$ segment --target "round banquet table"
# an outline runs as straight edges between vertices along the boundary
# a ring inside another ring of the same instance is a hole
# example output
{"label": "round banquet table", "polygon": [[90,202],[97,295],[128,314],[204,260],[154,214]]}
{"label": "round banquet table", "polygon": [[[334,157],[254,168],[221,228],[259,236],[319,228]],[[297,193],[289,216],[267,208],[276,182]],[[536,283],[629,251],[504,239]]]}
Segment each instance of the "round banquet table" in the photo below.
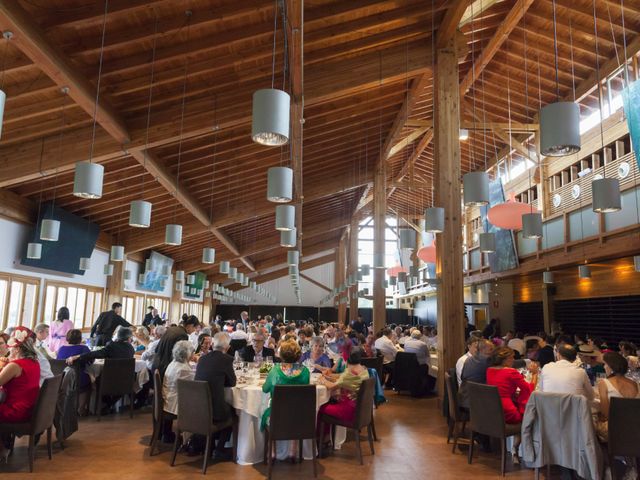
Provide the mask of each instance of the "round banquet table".
{"label": "round banquet table", "polygon": [[[237,462],[241,465],[249,465],[263,462],[265,434],[260,429],[262,415],[269,405],[269,399],[270,395],[262,392],[261,381],[258,385],[239,384],[235,387],[225,388],[225,400],[236,409],[239,420],[237,447]],[[328,390],[324,385],[316,385],[316,413],[322,404],[327,403],[331,397]],[[277,441],[276,446],[276,459],[285,460],[289,454],[290,441]],[[303,457],[308,460],[312,459],[315,446],[314,440],[304,440],[303,445]],[[336,430],[336,448],[339,448],[346,438],[346,429],[339,426]]]}

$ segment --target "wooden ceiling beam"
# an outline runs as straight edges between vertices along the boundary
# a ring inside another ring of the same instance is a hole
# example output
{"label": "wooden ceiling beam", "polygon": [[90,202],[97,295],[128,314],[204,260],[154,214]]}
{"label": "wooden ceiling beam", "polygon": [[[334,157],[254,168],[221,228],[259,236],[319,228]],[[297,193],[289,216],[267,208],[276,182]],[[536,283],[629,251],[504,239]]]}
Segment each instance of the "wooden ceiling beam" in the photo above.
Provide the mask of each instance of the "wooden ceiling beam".
{"label": "wooden ceiling beam", "polygon": [[122,144],[129,142],[130,136],[124,121],[111,105],[108,99],[102,96],[96,107],[96,100],[95,89],[78,70],[71,65],[62,53],[55,48],[18,2],[11,0],[0,0],[0,30],[13,32],[12,44],[18,48],[28,57],[52,80],[60,87],[69,87],[69,96],[91,117],[95,114],[98,124],[103,128],[118,142]]}
{"label": "wooden ceiling beam", "polygon": [[436,48],[439,49],[444,47],[450,39],[454,36],[471,0],[452,0],[445,14],[443,19],[438,27],[436,37]]}

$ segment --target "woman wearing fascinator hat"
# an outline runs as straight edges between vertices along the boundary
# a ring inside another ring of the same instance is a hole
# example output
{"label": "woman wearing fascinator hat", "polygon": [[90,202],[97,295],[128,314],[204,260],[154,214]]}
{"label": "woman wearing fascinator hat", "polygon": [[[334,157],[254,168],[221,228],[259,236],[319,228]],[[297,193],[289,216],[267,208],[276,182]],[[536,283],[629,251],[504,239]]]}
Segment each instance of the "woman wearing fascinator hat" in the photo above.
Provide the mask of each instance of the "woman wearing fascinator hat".
{"label": "woman wearing fascinator hat", "polygon": [[[4,400],[0,405],[0,423],[15,423],[28,421],[38,398],[40,374],[40,367],[37,354],[34,348],[34,334],[28,328],[20,326],[13,331],[7,343],[9,350],[9,361],[0,372],[0,389],[4,394]],[[9,451],[6,444],[8,439],[2,438],[0,445],[0,461],[6,461]]]}

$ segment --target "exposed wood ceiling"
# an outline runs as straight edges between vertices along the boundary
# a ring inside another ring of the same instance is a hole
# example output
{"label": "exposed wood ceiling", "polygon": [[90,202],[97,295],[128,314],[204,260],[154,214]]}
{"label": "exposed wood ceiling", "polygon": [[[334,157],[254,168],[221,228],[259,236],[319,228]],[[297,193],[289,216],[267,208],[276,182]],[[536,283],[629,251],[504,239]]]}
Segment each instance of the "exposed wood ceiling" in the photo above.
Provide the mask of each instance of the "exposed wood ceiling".
{"label": "exposed wood ceiling", "polygon": [[[551,0],[305,0],[302,25],[298,0],[281,1],[290,15],[276,36],[275,82],[290,91],[305,122],[294,126],[292,143],[283,149],[262,147],[250,141],[252,91],[271,85],[274,12],[275,0],[109,0],[106,21],[95,142],[91,150],[96,91],[101,54],[104,2],[91,0],[0,0],[0,29],[13,32],[12,40],[0,40],[1,80],[7,99],[0,149],[0,188],[35,202],[54,199],[58,205],[98,223],[105,232],[132,252],[154,249],[171,256],[188,270],[200,269],[201,247],[214,246],[218,259],[228,259],[246,273],[278,268],[285,260],[274,227],[274,205],[266,201],[266,172],[270,166],[291,165],[298,172],[296,190],[303,255],[334,249],[354,212],[368,213],[373,169],[380,158],[388,162],[389,208],[404,216],[416,218],[432,202],[433,164],[433,81],[432,68],[435,45],[448,35],[457,35],[460,54],[460,91],[466,106],[462,122],[535,124],[538,109],[556,98]],[[591,113],[598,103],[594,70],[596,63],[591,0],[557,0],[560,97],[581,99],[583,114]],[[597,2],[599,60],[603,76],[617,69],[625,38],[629,56],[640,51],[640,5],[606,0]],[[462,172],[489,165],[528,135],[514,131],[473,128],[462,148]],[[104,196],[99,200],[85,200],[72,196],[73,164],[88,158],[93,149],[93,160],[105,165]],[[127,226],[129,201],[143,198],[153,203],[152,227],[145,232]],[[180,248],[163,245],[164,225],[176,222],[184,224],[184,240]],[[287,34],[289,75],[284,76],[284,30]],[[150,90],[152,55],[155,43],[154,82]],[[68,99],[59,90],[63,85],[70,88]],[[527,152],[521,147],[513,154],[520,157]]]}

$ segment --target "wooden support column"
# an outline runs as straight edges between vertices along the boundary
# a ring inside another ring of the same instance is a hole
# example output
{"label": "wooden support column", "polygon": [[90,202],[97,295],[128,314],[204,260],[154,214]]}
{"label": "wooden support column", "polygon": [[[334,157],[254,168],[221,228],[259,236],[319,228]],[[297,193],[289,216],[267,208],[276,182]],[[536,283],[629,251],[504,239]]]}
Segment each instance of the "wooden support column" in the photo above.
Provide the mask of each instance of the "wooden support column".
{"label": "wooden support column", "polygon": [[547,334],[553,333],[553,325],[554,321],[553,308],[553,304],[554,300],[553,297],[555,290],[555,286],[546,284],[543,285],[542,294],[544,330]]}
{"label": "wooden support column", "polygon": [[[358,269],[358,217],[354,216],[350,225],[349,242],[349,251],[348,255],[349,261],[349,275],[355,275],[357,279]],[[349,319],[352,321],[356,320],[358,315],[358,284],[356,283],[350,290]]]}
{"label": "wooden support column", "polygon": [[178,324],[180,321],[181,312],[182,290],[176,290],[174,280],[172,287],[171,301],[170,310],[170,316],[169,320],[167,324],[173,323]]}
{"label": "wooden support column", "polygon": [[[386,186],[386,161],[383,160],[377,164],[374,180],[374,191],[373,195],[374,207],[374,262],[378,259],[384,261],[385,248]],[[385,268],[375,268],[373,271],[373,328],[375,333],[386,325],[386,300],[384,284],[385,274]]]}
{"label": "wooden support column", "polygon": [[436,243],[437,255],[436,269],[440,280],[437,297],[438,361],[438,392],[441,399],[444,391],[444,372],[455,366],[456,361],[464,352],[464,334],[465,330],[463,286],[461,187],[460,189],[461,167],[459,132],[459,118],[460,107],[459,90],[451,87],[457,83],[459,77],[455,38],[451,38],[443,48],[437,51],[436,70],[435,155],[436,205],[445,208],[445,227],[443,232],[437,235]]}
{"label": "wooden support column", "polygon": [[[107,305],[105,305],[105,310],[111,309],[111,305],[115,302],[122,303],[124,292],[124,280],[123,276],[124,272],[124,266],[126,262],[126,258],[120,262],[111,262],[114,266],[114,271],[112,276],[107,277],[106,290]],[[128,319],[126,320],[133,324],[135,319]]]}

